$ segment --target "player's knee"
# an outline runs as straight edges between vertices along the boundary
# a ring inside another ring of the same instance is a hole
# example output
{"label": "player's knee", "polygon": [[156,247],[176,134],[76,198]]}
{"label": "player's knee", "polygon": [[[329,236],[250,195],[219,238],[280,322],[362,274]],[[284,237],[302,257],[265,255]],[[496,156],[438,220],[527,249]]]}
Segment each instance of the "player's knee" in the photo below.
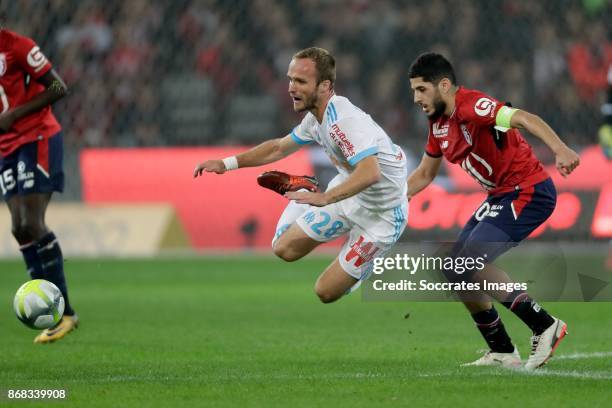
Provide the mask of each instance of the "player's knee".
{"label": "player's knee", "polygon": [[331,303],[339,299],[339,296],[330,292],[322,291],[317,291],[317,297],[318,295],[320,301],[325,304]]}
{"label": "player's knee", "polygon": [[20,225],[18,224],[13,224],[12,228],[11,229],[12,234],[16,240],[20,243],[22,243],[23,240],[24,242],[24,233],[23,233]]}
{"label": "player's knee", "polygon": [[21,244],[27,242],[31,242],[33,239],[33,232],[30,225],[25,223],[21,222],[19,224],[13,225],[12,229],[12,233],[16,240]]}
{"label": "player's knee", "polygon": [[44,225],[39,222],[34,222],[24,219],[19,224],[13,225],[12,230],[13,235],[19,243],[34,241],[40,239],[45,233],[45,229]]}
{"label": "player's knee", "polygon": [[327,304],[327,303],[331,303],[337,300],[342,296],[340,295],[339,295],[334,291],[317,284],[316,286],[315,284],[315,292],[321,302]]}
{"label": "player's knee", "polygon": [[301,258],[301,254],[300,254],[293,248],[288,244],[281,241],[277,241],[274,245],[273,250],[274,254],[278,257],[282,259],[287,262],[292,262],[297,260]]}

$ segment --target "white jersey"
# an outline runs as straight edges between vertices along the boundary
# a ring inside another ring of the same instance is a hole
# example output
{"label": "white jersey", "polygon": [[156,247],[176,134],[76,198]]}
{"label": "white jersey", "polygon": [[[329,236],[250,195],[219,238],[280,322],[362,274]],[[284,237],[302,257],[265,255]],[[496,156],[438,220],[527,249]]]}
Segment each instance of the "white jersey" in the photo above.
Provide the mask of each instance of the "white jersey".
{"label": "white jersey", "polygon": [[399,206],[406,200],[407,188],[407,172],[405,155],[399,146],[395,145],[386,133],[370,116],[354,105],[345,97],[334,95],[330,98],[321,124],[310,111],[298,126],[292,131],[291,136],[297,144],[307,144],[315,142],[322,146],[342,176],[348,177],[358,162],[369,156],[376,155],[382,175],[381,180],[359,193],[355,197],[359,204],[372,211],[388,210]]}

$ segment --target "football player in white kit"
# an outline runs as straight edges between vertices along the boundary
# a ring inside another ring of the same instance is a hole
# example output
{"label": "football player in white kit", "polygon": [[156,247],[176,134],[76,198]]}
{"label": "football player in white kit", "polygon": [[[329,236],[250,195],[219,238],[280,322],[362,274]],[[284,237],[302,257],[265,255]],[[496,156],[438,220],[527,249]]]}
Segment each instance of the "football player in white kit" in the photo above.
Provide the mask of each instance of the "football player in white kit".
{"label": "football player in white kit", "polygon": [[305,176],[291,176],[277,171],[267,172],[259,177],[258,182],[291,200],[279,220],[272,244],[274,254],[288,262],[299,260],[320,244],[348,234],[348,238],[337,257],[319,277],[315,285],[315,291],[323,303],[333,302],[358,286],[371,272],[374,258],[384,255],[400,237],[406,225],[408,212],[406,158],[401,148],[394,144],[382,128],[367,114],[355,106],[347,98],[334,94],[335,60],[325,49],[311,47],[298,52],[293,57],[288,68],[289,90],[295,112],[307,112],[301,123],[288,136],[270,140],[240,154],[220,160],[207,160],[195,167],[194,178],[205,172],[223,173],[237,168],[259,166],[277,161],[312,143],[321,145],[340,173],[330,182],[325,192],[318,192],[316,179]]}

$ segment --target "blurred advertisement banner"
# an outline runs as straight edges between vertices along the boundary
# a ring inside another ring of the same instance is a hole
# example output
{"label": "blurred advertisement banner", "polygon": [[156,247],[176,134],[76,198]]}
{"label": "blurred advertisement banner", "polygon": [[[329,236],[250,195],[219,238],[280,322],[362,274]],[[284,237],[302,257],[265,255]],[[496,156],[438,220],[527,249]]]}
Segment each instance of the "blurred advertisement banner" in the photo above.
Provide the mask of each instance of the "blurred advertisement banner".
{"label": "blurred advertisement banner", "polygon": [[[258,168],[248,168],[229,172],[223,175],[207,174],[195,180],[192,175],[195,165],[205,159],[226,157],[244,151],[245,147],[223,148],[212,147],[206,148],[132,149],[91,149],[83,151],[80,159],[83,184],[83,199],[87,203],[165,203],[173,206],[186,231],[192,246],[197,249],[269,248],[278,219],[287,203],[286,199],[257,185],[256,177],[264,171],[274,169],[301,175],[314,174],[313,162],[307,150],[300,151],[281,162]],[[610,176],[603,171],[591,169],[593,177],[585,177],[583,185],[577,182],[565,189],[559,188],[557,206],[551,217],[530,236],[547,240],[582,240],[596,238],[603,239],[612,237],[612,184],[602,188]],[[407,229],[403,237],[403,241],[419,241],[425,239],[454,239],[463,226],[487,196],[484,192],[449,192],[434,183],[411,200]],[[470,179],[470,186],[476,184]]]}
{"label": "blurred advertisement banner", "polygon": [[[75,203],[54,203],[48,209],[46,221],[60,239],[63,252],[67,256],[153,256],[164,250],[184,250],[190,246],[188,237],[172,206],[162,204],[144,205],[125,204],[121,205],[113,204],[87,205]],[[19,247],[11,233],[10,219],[4,216],[0,221],[0,257],[20,257]]]}
{"label": "blurred advertisement banner", "polygon": [[274,169],[294,174],[314,174],[307,151],[302,150],[277,163],[262,167],[241,169],[221,175],[207,173],[197,179],[193,179],[193,170],[198,163],[208,159],[228,157],[244,151],[245,147],[213,147],[207,148],[133,149],[94,149],[84,150],[81,155],[81,168],[83,184],[83,200],[88,203],[168,203],[175,208],[194,248],[201,249],[232,248],[269,248],[278,219],[288,201],[272,191],[261,188],[255,180],[263,171]]}
{"label": "blurred advertisement banner", "polygon": [[[574,192],[568,191],[558,193],[556,208],[550,218],[530,235],[530,238],[540,237],[544,239],[583,239],[612,237],[612,228],[610,224],[612,217],[612,189],[608,188],[598,192]],[[450,193],[438,185],[431,185],[410,200],[410,208],[408,222],[408,230],[404,236],[409,235],[417,239],[445,239],[454,238],[486,197],[486,193],[481,192],[467,193]],[[594,214],[596,204],[599,200],[598,211]]]}
{"label": "blurred advertisement banner", "polygon": [[612,237],[612,182],[603,188],[600,195],[596,206],[591,230],[594,237],[601,238]]}

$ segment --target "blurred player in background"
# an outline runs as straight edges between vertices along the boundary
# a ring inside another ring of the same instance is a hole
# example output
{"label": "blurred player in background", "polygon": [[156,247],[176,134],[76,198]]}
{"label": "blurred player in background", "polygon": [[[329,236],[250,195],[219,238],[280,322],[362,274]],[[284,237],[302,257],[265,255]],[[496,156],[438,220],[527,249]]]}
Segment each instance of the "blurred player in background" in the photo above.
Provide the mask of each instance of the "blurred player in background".
{"label": "blurred player in background", "polygon": [[[479,251],[486,250],[488,262],[515,246],[546,220],[552,213],[556,204],[556,191],[551,179],[518,129],[525,129],[542,140],[554,152],[557,170],[565,177],[570,174],[579,163],[579,156],[564,144],[553,130],[539,117],[522,110],[515,109],[481,92],[458,86],[452,65],[441,54],[425,53],[418,57],[410,68],[410,82],[415,102],[429,118],[429,136],[421,163],[408,178],[408,196],[412,197],[430,184],[438,173],[443,155],[451,163],[458,164],[488,192],[488,197],[470,219],[458,237],[454,250],[456,256],[484,256]],[[504,292],[491,294],[517,316],[534,332],[531,340],[532,350],[524,368],[533,369],[542,366],[552,355],[559,342],[566,335],[567,327],[564,322],[550,315],[523,291],[514,291],[508,295]],[[521,362],[518,351],[511,341],[498,314],[484,292],[480,298],[467,300],[460,295],[491,350],[470,365],[491,365],[518,366]],[[489,263],[479,274],[489,280],[509,277]]]}
{"label": "blurred player in background", "polygon": [[258,182],[291,200],[279,220],[272,244],[274,253],[285,261],[296,261],[309,253],[320,244],[348,234],[348,238],[338,256],[319,277],[315,286],[315,292],[323,303],[333,302],[357,286],[370,274],[374,257],[381,256],[393,246],[405,228],[407,215],[406,179],[407,175],[405,156],[402,151],[373,120],[370,116],[356,107],[346,98],[335,94],[334,87],[336,76],[334,58],[325,49],[311,47],[296,53],[290,63],[288,71],[289,91],[295,112],[307,112],[302,121],[288,136],[267,141],[239,155],[221,160],[206,160],[195,168],[194,176],[201,175],[203,171],[222,174],[226,171],[244,167],[259,166],[277,161],[312,143],[321,145],[340,173],[329,183],[326,192],[318,192],[316,179],[304,176],[292,176],[279,172],[266,172],[259,177]]}
{"label": "blurred player in background", "polygon": [[65,313],[62,319],[55,327],[45,330],[34,339],[34,343],[48,343],[63,337],[77,326],[78,319],[69,302],[63,267],[63,257],[56,235],[45,225],[45,213],[53,192],[62,192],[64,185],[63,160],[63,140],[60,126],[49,106],[67,94],[67,87],[34,41],[4,28],[0,28],[0,188],[11,214],[12,232],[19,245],[29,273],[32,279],[45,279],[55,284],[62,292],[65,302]]}

